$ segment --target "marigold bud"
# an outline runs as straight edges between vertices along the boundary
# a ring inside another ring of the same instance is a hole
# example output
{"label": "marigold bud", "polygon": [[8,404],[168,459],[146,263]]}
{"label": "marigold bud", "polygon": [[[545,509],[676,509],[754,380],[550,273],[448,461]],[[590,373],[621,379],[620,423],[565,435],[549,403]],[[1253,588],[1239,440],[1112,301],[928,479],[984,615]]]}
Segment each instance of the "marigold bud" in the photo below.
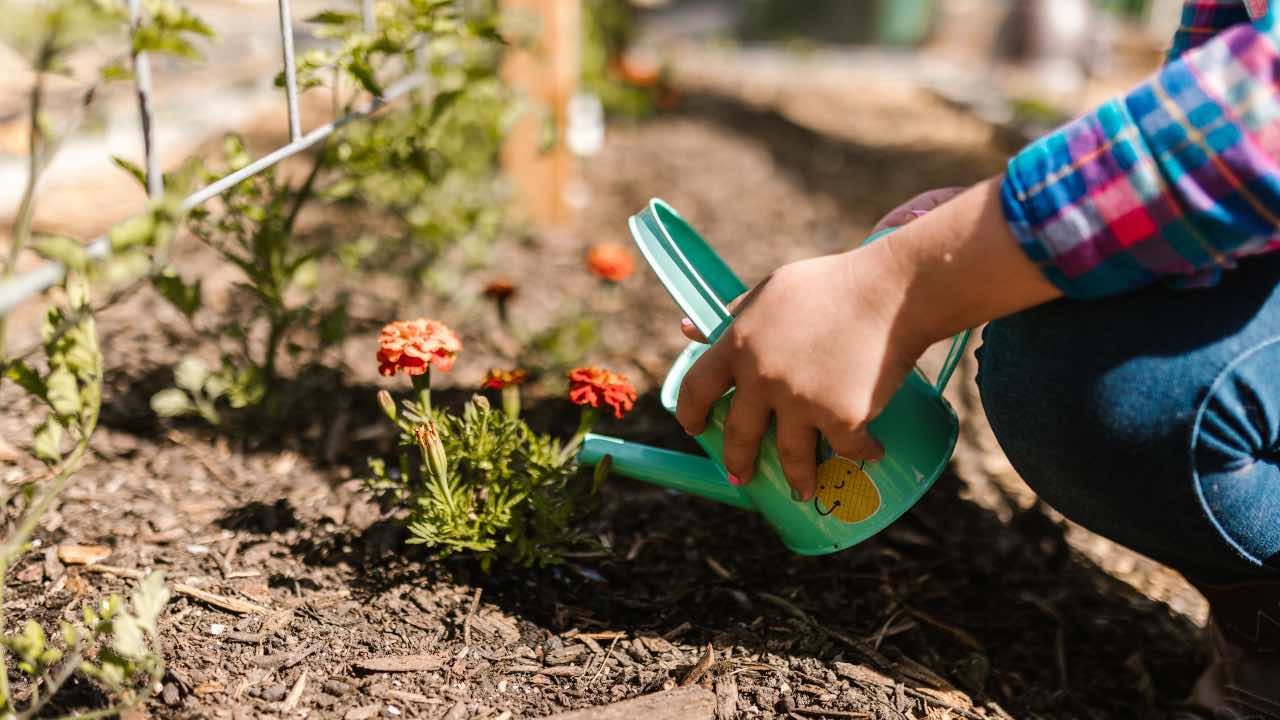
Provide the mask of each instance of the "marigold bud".
{"label": "marigold bud", "polygon": [[487,398],[482,395],[477,394],[473,396],[472,401],[480,411],[487,412],[490,410],[491,406]]}
{"label": "marigold bud", "polygon": [[389,392],[385,389],[379,391],[377,395],[377,399],[380,406],[385,415],[393,422],[397,422],[398,412],[394,400]]}
{"label": "marigold bud", "polygon": [[422,450],[429,471],[434,479],[442,482],[447,480],[448,474],[447,455],[436,425],[434,421],[429,421],[414,428],[414,434]]}

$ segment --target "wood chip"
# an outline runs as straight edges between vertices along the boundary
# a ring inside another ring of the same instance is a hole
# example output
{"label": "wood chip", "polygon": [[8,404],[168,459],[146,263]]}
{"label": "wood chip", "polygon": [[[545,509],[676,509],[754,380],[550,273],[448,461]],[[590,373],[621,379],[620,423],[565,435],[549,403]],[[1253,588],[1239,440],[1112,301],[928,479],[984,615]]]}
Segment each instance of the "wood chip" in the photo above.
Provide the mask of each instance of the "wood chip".
{"label": "wood chip", "polygon": [[715,660],[715,655],[713,647],[709,642],[702,657],[693,667],[680,682],[680,687],[688,687],[700,681],[705,674],[710,670]]}
{"label": "wood chip", "polygon": [[[202,601],[208,604],[235,614],[270,614],[270,610],[256,604],[234,598],[227,597],[208,592],[185,583],[174,583],[170,586],[174,593]],[[137,580],[144,579],[147,573],[141,570],[101,564],[92,564],[84,566],[86,571],[131,578]]]}
{"label": "wood chip", "polygon": [[714,689],[716,700],[716,720],[735,720],[737,714],[738,690],[734,676],[730,674],[726,674],[717,678],[714,685]]}
{"label": "wood chip", "polygon": [[324,646],[322,642],[316,642],[294,651],[286,653],[252,656],[248,658],[248,662],[260,668],[277,669],[287,669],[292,668]]}
{"label": "wood chip", "polygon": [[258,614],[267,615],[271,612],[268,608],[243,600],[214,594],[183,583],[174,583],[171,588],[178,593],[201,601],[234,614]]}
{"label": "wood chip", "polygon": [[293,710],[300,699],[306,684],[307,678],[307,671],[303,670],[293,687],[284,701],[281,709],[283,713],[287,713]]}
{"label": "wood chip", "polygon": [[661,653],[670,652],[676,648],[667,640],[663,638],[654,636],[643,636],[638,639],[651,653]]}
{"label": "wood chip", "polygon": [[829,710],[820,708],[800,707],[794,707],[793,713],[809,716],[860,719],[865,719],[874,718],[875,714],[865,711],[847,711]]}
{"label": "wood chip", "polygon": [[893,680],[881,673],[866,666],[842,662],[834,662],[835,671],[838,675],[863,686],[873,685],[871,686],[891,687],[895,684]]}
{"label": "wood chip", "polygon": [[532,673],[550,676],[575,677],[583,674],[584,670],[582,667],[570,665],[564,665],[548,667],[541,667],[526,665],[517,665],[508,668],[508,672],[519,673]]}
{"label": "wood chip", "polygon": [[343,720],[368,720],[378,715],[382,708],[382,704],[379,703],[353,708],[347,711],[343,716]]}
{"label": "wood chip", "polygon": [[223,692],[225,688],[223,684],[218,682],[205,682],[197,685],[191,690],[193,694],[200,697],[211,694]]}
{"label": "wood chip", "polygon": [[379,687],[373,690],[371,694],[381,697],[398,700],[407,703],[434,704],[439,704],[445,701],[438,698],[428,697],[419,693],[410,692],[384,687]]}
{"label": "wood chip", "polygon": [[733,576],[732,573],[713,557],[705,554],[704,559],[709,568],[717,575],[726,580],[731,580]]}
{"label": "wood chip", "polygon": [[62,544],[58,548],[58,558],[64,565],[92,565],[108,558],[112,552],[110,548],[99,545]]}
{"label": "wood chip", "polygon": [[631,720],[638,717],[647,720],[713,720],[717,700],[713,693],[700,687],[686,687],[655,693],[613,704],[573,711],[552,716],[547,720]]}
{"label": "wood chip", "polygon": [[582,645],[578,644],[574,644],[546,653],[545,658],[546,665],[562,665],[572,661],[584,653],[587,649]]}
{"label": "wood chip", "polygon": [[443,658],[437,655],[406,655],[402,656],[388,656],[371,658],[354,662],[352,667],[368,672],[414,672],[433,671],[442,668],[445,662]]}

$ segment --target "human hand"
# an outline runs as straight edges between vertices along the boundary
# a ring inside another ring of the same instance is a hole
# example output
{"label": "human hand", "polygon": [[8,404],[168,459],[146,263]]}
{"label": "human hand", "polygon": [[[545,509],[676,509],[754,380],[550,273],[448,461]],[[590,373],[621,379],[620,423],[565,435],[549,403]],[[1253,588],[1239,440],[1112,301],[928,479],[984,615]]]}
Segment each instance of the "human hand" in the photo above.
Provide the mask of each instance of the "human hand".
{"label": "human hand", "polygon": [[853,459],[879,459],[884,450],[867,430],[867,423],[879,414],[931,340],[922,327],[906,320],[898,310],[903,293],[894,259],[879,242],[850,252],[806,260],[784,266],[734,304],[735,321],[687,373],[680,391],[676,417],[691,435],[703,432],[709,407],[731,387],[736,387],[724,427],[724,464],[737,484],[747,483],[753,474],[759,444],[771,421],[776,419],[776,441],[782,468],[791,486],[807,501],[815,492],[817,440],[820,432],[837,454]]}
{"label": "human hand", "polygon": [[[680,389],[676,417],[689,434],[702,434],[711,405],[736,387],[724,428],[724,463],[739,485],[751,480],[760,441],[772,419],[776,421],[777,450],[788,482],[806,501],[815,494],[817,434],[822,433],[836,453],[854,459],[876,459],[884,452],[866,427],[883,409],[923,351],[934,342],[987,321],[1062,296],[1019,247],[1002,215],[1000,195],[1001,178],[996,176],[958,194],[949,188],[919,195],[884,218],[879,226],[907,225],[879,241],[845,253],[806,260],[784,266],[734,304],[735,321],[689,370]],[[683,332],[694,339],[702,339],[686,320]]]}

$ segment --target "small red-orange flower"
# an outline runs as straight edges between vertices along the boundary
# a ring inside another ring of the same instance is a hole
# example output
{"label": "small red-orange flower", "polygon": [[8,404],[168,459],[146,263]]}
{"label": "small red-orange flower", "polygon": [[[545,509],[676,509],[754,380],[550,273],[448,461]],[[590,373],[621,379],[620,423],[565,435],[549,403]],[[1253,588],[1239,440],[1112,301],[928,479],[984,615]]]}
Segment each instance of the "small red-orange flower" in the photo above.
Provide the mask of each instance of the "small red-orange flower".
{"label": "small red-orange flower", "polygon": [[434,320],[418,319],[405,321],[395,321],[383,326],[379,336],[379,349],[377,355],[380,373],[385,376],[392,376],[401,371],[410,376],[425,374],[431,366],[446,372],[452,368],[457,354],[462,348],[462,344],[454,332],[444,324]]}
{"label": "small red-orange flower", "polygon": [[569,396],[570,401],[579,405],[589,405],[594,408],[599,408],[602,403],[612,409],[615,417],[620,418],[633,409],[637,396],[635,388],[624,375],[596,367],[585,367],[572,370],[568,376],[570,381]]}
{"label": "small red-orange flower", "polygon": [[528,377],[528,373],[520,369],[510,370],[490,369],[486,374],[482,384],[482,388],[500,390],[510,386],[522,384]]}
{"label": "small red-orange flower", "polygon": [[503,278],[499,278],[488,283],[483,291],[484,296],[497,302],[502,302],[510,299],[516,292],[516,287],[509,279]]}
{"label": "small red-orange flower", "polygon": [[604,279],[614,282],[620,282],[632,274],[636,266],[636,262],[632,253],[621,244],[613,242],[607,242],[592,246],[588,251],[586,261],[589,270],[594,274]]}

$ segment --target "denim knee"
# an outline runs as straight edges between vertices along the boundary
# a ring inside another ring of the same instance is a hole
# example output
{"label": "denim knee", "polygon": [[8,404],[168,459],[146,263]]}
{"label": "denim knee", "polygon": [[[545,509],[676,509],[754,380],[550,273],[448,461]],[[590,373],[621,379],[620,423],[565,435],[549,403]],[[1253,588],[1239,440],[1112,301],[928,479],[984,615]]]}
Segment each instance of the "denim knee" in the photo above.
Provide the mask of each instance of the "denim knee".
{"label": "denim knee", "polygon": [[1277,568],[1280,551],[1280,447],[1280,338],[1270,338],[1240,354],[1216,377],[1197,410],[1190,440],[1193,489],[1208,519],[1226,542],[1250,563]]}
{"label": "denim knee", "polygon": [[1280,343],[1244,346],[1227,341],[1177,353],[1152,352],[1141,339],[1142,310],[1133,312],[1132,325],[1108,333],[1097,320],[1123,318],[1125,311],[1056,303],[990,323],[979,351],[979,389],[991,427],[1014,468],[1041,498],[1077,523],[1206,582],[1227,582],[1274,573],[1266,564],[1280,549],[1280,453],[1276,453],[1280,424]]}

